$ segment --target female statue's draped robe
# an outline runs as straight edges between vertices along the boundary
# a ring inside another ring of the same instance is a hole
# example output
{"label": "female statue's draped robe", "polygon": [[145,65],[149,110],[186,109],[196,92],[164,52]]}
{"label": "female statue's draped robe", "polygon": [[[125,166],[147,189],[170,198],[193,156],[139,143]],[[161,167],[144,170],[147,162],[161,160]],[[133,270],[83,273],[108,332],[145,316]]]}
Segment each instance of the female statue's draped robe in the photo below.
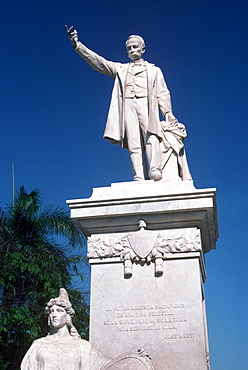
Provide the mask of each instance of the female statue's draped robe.
{"label": "female statue's draped robe", "polygon": [[107,358],[93,347],[91,343],[78,337],[67,337],[58,341],[53,339],[53,335],[48,335],[48,336],[35,340],[26,354],[21,365],[21,370],[94,370],[100,370],[109,359]]}

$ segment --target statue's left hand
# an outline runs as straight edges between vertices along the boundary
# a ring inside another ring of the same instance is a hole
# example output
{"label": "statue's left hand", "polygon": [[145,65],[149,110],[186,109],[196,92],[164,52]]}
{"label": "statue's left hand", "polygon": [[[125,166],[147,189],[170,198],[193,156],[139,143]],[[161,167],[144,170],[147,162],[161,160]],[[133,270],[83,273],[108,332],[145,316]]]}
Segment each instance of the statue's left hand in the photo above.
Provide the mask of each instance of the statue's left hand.
{"label": "statue's left hand", "polygon": [[173,112],[168,112],[165,114],[165,118],[168,123],[173,124],[177,123],[177,119],[175,117],[172,113]]}

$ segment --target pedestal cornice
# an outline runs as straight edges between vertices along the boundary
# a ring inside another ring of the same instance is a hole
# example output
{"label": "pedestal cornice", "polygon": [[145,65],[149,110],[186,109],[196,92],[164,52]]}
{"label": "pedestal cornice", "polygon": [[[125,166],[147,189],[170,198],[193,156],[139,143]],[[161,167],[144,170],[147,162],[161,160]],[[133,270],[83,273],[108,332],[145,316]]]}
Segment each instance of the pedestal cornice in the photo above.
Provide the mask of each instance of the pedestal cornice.
{"label": "pedestal cornice", "polygon": [[202,243],[204,253],[216,248],[216,240],[218,236],[216,205],[216,189],[212,188],[208,189],[196,189],[191,181],[186,181],[169,183],[161,181],[157,182],[152,181],[147,181],[133,182],[112,184],[108,187],[93,189],[92,197],[84,199],[68,200],[67,203],[71,210],[71,217],[86,236],[97,234],[120,232],[128,232],[138,230],[138,223],[140,219],[145,220],[148,230],[156,230],[176,228],[195,227],[201,230]]}

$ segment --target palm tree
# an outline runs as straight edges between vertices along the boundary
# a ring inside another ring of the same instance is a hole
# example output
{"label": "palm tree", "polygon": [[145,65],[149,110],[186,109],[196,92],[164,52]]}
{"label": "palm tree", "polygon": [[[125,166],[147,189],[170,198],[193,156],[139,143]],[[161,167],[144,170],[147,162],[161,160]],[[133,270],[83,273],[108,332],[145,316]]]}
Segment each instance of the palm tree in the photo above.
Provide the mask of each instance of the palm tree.
{"label": "palm tree", "polygon": [[[76,269],[77,258],[71,259],[67,247],[62,245],[61,240],[66,240],[70,249],[78,245],[82,246],[86,243],[84,236],[70,218],[67,212],[60,207],[56,207],[52,205],[42,208],[40,193],[37,189],[28,194],[24,187],[21,187],[16,196],[13,203],[4,210],[0,209],[0,328],[2,343],[5,346],[5,334],[14,328],[14,331],[19,333],[19,340],[24,341],[29,345],[31,341],[39,336],[46,334],[46,324],[43,313],[46,302],[53,296],[57,296],[60,287],[64,287],[68,289],[73,302],[73,295],[79,304],[82,317],[82,332],[87,325],[87,311],[83,297],[77,290],[70,290],[71,284],[71,268]],[[24,353],[27,346],[23,346]]]}

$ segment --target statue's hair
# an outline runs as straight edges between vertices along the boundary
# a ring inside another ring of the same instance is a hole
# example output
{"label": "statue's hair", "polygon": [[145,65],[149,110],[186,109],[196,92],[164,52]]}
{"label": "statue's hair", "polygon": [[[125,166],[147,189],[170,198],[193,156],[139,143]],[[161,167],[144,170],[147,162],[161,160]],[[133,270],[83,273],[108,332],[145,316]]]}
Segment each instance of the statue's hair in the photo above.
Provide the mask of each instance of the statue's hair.
{"label": "statue's hair", "polygon": [[80,337],[77,330],[72,323],[72,317],[74,316],[75,312],[69,300],[58,297],[59,298],[54,298],[50,299],[45,308],[45,312],[47,316],[48,316],[50,312],[50,308],[54,305],[60,306],[61,307],[65,309],[66,313],[70,315],[70,317],[67,321],[67,323],[66,323],[69,330],[70,335],[74,337]]}
{"label": "statue's hair", "polygon": [[74,316],[75,312],[69,300],[61,299],[59,296],[58,298],[54,298],[50,299],[50,300],[47,304],[47,305],[45,309],[45,313],[48,315],[50,311],[50,308],[54,305],[56,305],[64,308],[67,313],[72,317]]}
{"label": "statue's hair", "polygon": [[125,45],[127,45],[127,43],[130,39],[135,38],[139,40],[143,48],[144,47],[145,49],[145,42],[143,38],[141,36],[137,35],[130,35],[127,40],[126,39]]}

